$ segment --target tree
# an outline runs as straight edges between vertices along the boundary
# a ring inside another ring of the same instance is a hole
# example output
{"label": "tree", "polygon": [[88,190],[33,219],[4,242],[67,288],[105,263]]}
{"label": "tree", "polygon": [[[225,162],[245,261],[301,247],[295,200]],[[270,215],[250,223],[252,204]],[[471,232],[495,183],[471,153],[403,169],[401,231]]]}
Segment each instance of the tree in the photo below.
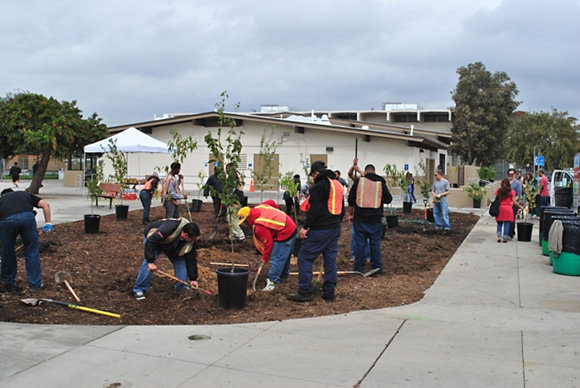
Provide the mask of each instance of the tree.
{"label": "tree", "polygon": [[[209,130],[203,139],[216,159],[209,162],[219,162],[216,171],[218,178],[223,184],[222,189],[220,193],[215,193],[215,190],[211,187],[212,196],[216,195],[220,198],[222,205],[226,207],[228,214],[228,220],[232,220],[235,216],[237,211],[237,205],[240,204],[238,196],[234,192],[239,183],[237,173],[237,169],[241,161],[240,155],[242,150],[242,146],[241,137],[244,133],[241,129],[237,129],[235,120],[227,116],[225,110],[226,102],[229,97],[226,90],[221,94],[222,100],[216,104],[217,111],[219,115],[217,132],[215,138]],[[234,251],[232,228],[232,224],[230,222],[230,239],[232,254]],[[228,127],[227,134],[225,140],[225,145],[222,136],[222,131],[223,127]],[[239,103],[236,103],[236,112],[239,108]],[[222,164],[227,161],[226,169]]]}
{"label": "tree", "polygon": [[497,159],[503,157],[504,147],[510,121],[514,111],[520,103],[514,99],[518,92],[516,85],[505,72],[490,73],[480,61],[465,67],[461,67],[456,71],[459,75],[459,80],[452,97],[455,103],[455,118],[451,131],[461,140],[457,143],[452,144],[450,151],[461,156],[464,162],[468,164],[485,165],[493,165]]}
{"label": "tree", "polygon": [[260,142],[260,171],[254,170],[252,172],[253,179],[255,179],[255,184],[260,186],[260,190],[261,194],[260,201],[263,201],[264,185],[266,184],[271,180],[274,167],[274,157],[276,152],[277,146],[274,136],[274,130],[272,126],[269,138],[267,140],[266,136],[267,126],[262,135]]}
{"label": "tree", "polygon": [[544,168],[549,170],[554,169],[572,167],[575,153],[580,152],[580,134],[575,123],[576,119],[568,116],[568,112],[559,112],[555,109],[550,112],[535,112],[531,113],[517,112],[509,130],[507,159],[513,161],[517,161],[523,165],[533,165],[534,151],[539,155],[544,156],[545,164]]}
{"label": "tree", "polygon": [[70,151],[80,150],[86,145],[104,138],[108,135],[108,130],[96,113],[85,119],[82,116],[82,112],[76,105],[76,101],[69,102],[65,101],[60,102],[53,98],[27,92],[23,92],[13,95],[9,94],[4,98],[0,100],[0,157],[7,158],[19,154],[34,154],[39,156],[38,169],[26,191],[37,194],[41,185],[51,157],[60,158],[68,157]]}

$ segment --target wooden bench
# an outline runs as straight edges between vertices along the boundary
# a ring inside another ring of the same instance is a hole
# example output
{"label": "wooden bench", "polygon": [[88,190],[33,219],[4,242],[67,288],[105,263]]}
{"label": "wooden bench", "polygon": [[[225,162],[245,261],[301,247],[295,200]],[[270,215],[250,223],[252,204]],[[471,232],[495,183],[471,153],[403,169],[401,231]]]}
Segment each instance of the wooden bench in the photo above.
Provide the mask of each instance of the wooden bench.
{"label": "wooden bench", "polygon": [[122,188],[121,184],[111,183],[100,183],[99,188],[101,189],[102,193],[98,195],[95,199],[96,203],[96,206],[98,206],[98,198],[102,198],[109,199],[110,203],[110,209],[112,209],[112,200],[116,197],[122,192]]}

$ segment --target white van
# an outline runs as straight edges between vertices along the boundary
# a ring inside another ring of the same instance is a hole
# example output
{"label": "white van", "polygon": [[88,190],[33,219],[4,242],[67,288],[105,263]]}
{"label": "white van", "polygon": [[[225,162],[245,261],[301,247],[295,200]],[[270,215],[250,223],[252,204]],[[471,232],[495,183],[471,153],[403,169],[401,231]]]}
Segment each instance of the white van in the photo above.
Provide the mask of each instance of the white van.
{"label": "white van", "polygon": [[579,208],[580,188],[579,184],[580,166],[580,153],[575,155],[574,162],[574,168],[569,170],[553,170],[550,187],[550,202],[551,206],[563,206],[579,212]]}

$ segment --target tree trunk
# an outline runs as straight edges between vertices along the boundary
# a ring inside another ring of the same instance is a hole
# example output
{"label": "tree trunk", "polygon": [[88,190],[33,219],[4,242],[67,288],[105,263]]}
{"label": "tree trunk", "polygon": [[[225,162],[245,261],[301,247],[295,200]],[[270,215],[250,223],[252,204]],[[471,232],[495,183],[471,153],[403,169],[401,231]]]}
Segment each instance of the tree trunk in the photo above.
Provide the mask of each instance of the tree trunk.
{"label": "tree trunk", "polygon": [[40,160],[38,162],[38,166],[36,172],[33,177],[29,186],[26,191],[32,194],[39,194],[39,190],[41,186],[50,160],[51,154],[50,150],[47,150],[42,153]]}

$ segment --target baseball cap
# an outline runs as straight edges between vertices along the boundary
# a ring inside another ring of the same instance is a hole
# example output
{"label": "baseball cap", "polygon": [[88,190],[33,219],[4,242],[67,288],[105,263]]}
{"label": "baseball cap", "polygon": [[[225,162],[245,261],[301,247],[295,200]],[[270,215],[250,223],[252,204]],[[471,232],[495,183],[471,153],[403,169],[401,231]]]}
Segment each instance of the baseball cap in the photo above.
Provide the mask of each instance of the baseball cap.
{"label": "baseball cap", "polygon": [[319,160],[312,163],[309,176],[310,175],[312,175],[316,172],[318,172],[325,169],[326,167],[324,162]]}
{"label": "baseball cap", "polygon": [[238,211],[239,225],[240,225],[245,222],[246,218],[250,215],[250,207],[246,206],[244,207],[243,207]]}

